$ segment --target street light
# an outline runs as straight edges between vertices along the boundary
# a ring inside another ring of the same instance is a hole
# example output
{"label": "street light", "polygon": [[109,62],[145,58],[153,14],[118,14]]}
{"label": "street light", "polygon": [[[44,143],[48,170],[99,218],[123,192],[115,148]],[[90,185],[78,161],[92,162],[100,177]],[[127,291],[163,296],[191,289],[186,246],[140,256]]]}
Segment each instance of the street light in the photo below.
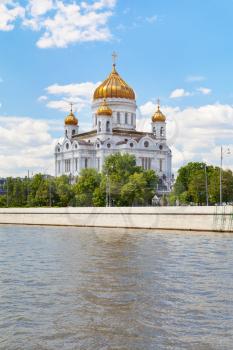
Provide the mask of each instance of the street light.
{"label": "street light", "polygon": [[[222,173],[223,161],[223,157],[224,153],[223,146],[221,146],[221,154],[220,169],[220,206],[222,206]],[[225,152],[225,154],[229,154],[227,155],[231,154],[229,147]]]}
{"label": "street light", "polygon": [[[106,207],[111,207],[111,192],[110,181],[109,170],[107,170],[106,179]],[[110,167],[110,170],[114,170],[112,169],[114,168],[112,164]]]}
{"label": "street light", "polygon": [[209,203],[208,188],[208,184],[207,171],[207,166],[208,165],[204,164],[205,176],[205,182],[206,196],[206,204],[208,207]]}

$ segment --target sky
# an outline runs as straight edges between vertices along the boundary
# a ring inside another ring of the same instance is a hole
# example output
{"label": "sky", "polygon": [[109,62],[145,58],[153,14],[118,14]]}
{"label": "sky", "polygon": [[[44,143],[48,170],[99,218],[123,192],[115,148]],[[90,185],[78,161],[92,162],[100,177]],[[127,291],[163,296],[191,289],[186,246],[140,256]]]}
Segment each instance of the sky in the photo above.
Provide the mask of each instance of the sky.
{"label": "sky", "polygon": [[117,70],[136,92],[138,109],[138,118],[137,129],[150,131],[151,117],[155,111],[157,98],[161,99],[161,108],[167,117],[168,142],[173,152],[173,173],[190,161],[204,161],[208,164],[220,165],[220,148],[222,144],[224,153],[223,161],[224,167],[233,169],[233,49],[232,40],[233,0],[149,0],[145,1],[135,0],[0,0],[0,173],[0,177],[9,176],[23,176],[30,172],[54,173],[53,153],[56,139],[63,135],[64,118],[69,112],[69,101],[74,102],[81,131],[88,130],[91,126],[91,101],[93,92],[96,86],[107,77],[111,70],[112,52],[117,51]]}

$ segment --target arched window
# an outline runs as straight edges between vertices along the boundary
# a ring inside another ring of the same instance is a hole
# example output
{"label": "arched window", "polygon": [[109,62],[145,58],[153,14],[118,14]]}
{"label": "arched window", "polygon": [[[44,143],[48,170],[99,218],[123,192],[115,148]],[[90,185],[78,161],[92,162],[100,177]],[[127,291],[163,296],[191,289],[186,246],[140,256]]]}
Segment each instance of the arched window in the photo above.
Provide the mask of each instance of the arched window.
{"label": "arched window", "polygon": [[120,124],[121,123],[120,116],[120,112],[117,112],[117,124]]}
{"label": "arched window", "polygon": [[88,158],[85,158],[85,169],[89,168],[88,167]]}
{"label": "arched window", "polygon": [[95,115],[95,125],[97,125],[97,115]]}
{"label": "arched window", "polygon": [[68,133],[66,129],[65,133],[66,137],[68,137]]}
{"label": "arched window", "polygon": [[134,123],[134,114],[132,112],[131,117],[131,125],[135,124]]}
{"label": "arched window", "polygon": [[145,148],[149,147],[149,142],[147,141],[144,142],[144,147],[147,147]]}
{"label": "arched window", "polygon": [[128,124],[128,113],[126,111],[125,116],[125,124]]}
{"label": "arched window", "polygon": [[98,129],[100,133],[101,130],[101,121],[99,121],[98,124]]}
{"label": "arched window", "polygon": [[156,137],[156,127],[154,126],[153,128],[153,132]]}
{"label": "arched window", "polygon": [[161,127],[160,132],[160,136],[163,137],[164,137],[164,127]]}
{"label": "arched window", "polygon": [[72,135],[75,135],[75,130],[73,128],[72,133]]}
{"label": "arched window", "polygon": [[110,121],[107,121],[106,124],[106,131],[109,132],[110,132]]}

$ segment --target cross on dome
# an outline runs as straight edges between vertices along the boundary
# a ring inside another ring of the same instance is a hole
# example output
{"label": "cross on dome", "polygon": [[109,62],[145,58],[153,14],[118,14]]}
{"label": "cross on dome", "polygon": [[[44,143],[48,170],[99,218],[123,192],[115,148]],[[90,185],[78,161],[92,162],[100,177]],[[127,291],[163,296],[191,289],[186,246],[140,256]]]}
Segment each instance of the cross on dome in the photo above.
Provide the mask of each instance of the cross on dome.
{"label": "cross on dome", "polygon": [[117,59],[118,56],[116,52],[114,51],[112,55],[113,65],[115,68]]}
{"label": "cross on dome", "polygon": [[158,98],[157,101],[158,109],[160,109],[160,98]]}
{"label": "cross on dome", "polygon": [[74,103],[72,102],[68,103],[70,104],[70,112],[73,113],[73,107]]}

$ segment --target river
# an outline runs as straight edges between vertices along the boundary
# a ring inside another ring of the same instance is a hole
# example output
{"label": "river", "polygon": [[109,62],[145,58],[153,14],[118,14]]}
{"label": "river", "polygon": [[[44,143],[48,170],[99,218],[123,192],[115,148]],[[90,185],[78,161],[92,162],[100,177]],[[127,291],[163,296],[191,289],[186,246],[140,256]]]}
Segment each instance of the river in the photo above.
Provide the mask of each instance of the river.
{"label": "river", "polygon": [[154,232],[143,230],[115,230],[111,229],[7,226],[0,226],[0,350],[47,350],[70,349],[97,350],[187,349],[209,350],[216,349],[233,349],[233,235],[228,234],[159,232]]}

